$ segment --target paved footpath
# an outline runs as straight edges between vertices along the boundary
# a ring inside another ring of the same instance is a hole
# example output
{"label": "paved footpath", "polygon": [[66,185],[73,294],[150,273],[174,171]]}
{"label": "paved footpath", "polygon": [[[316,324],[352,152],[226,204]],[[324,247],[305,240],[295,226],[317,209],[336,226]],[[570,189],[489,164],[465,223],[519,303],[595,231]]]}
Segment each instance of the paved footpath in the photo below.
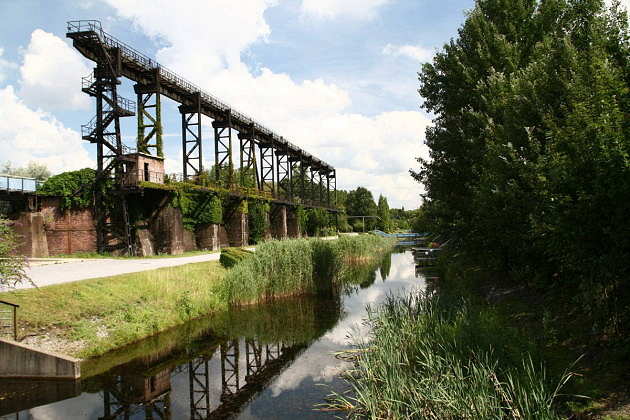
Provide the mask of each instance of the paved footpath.
{"label": "paved footpath", "polygon": [[[60,259],[32,259],[25,272],[38,287],[102,277],[106,277],[155,269],[209,261],[217,261],[221,254],[217,252],[200,255],[181,257],[135,259],[74,259],[70,258]],[[24,283],[16,288],[23,289],[34,287],[29,283]]]}
{"label": "paved footpath", "polygon": [[[183,257],[154,258],[112,259],[101,258],[89,259],[67,258],[61,259],[49,258],[31,259],[27,268],[26,273],[36,286],[40,287],[83,280],[151,270],[166,267],[173,267],[188,264],[219,260],[220,256],[219,252]],[[34,287],[31,283],[23,283],[15,288],[20,289],[26,289]],[[320,239],[331,240],[338,238],[334,236]],[[256,247],[249,247],[245,249],[254,251]],[[7,291],[0,288],[0,292]]]}

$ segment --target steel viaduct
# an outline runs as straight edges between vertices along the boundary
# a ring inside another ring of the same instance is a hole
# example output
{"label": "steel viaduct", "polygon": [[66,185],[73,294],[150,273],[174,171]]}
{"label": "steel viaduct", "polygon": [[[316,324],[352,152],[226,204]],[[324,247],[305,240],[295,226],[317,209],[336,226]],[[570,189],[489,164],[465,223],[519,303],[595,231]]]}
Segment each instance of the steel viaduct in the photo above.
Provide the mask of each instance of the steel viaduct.
{"label": "steel viaduct", "polygon": [[[95,98],[96,110],[94,118],[82,128],[82,138],[95,144],[97,149],[97,180],[113,179],[120,198],[117,218],[123,222],[127,243],[131,240],[126,196],[138,190],[139,183],[132,185],[128,184],[127,164],[131,152],[163,158],[162,119],[161,97],[166,97],[180,104],[182,138],[183,172],[180,181],[198,183],[204,172],[204,142],[202,136],[202,114],[213,120],[214,138],[214,167],[211,175],[215,183],[229,189],[232,196],[245,197],[252,191],[273,203],[323,208],[336,214],[336,171],[334,167],[305,151],[252,118],[233,108],[157,62],[103,31],[99,20],[67,22],[67,37],[73,40],[73,45],[81,54],[95,63],[94,73],[82,79],[82,91]],[[138,125],[136,151],[130,150],[122,141],[120,118],[136,116]],[[105,232],[107,224],[115,217],[105,210],[105,193],[97,187],[95,194],[95,212],[98,232]],[[122,77],[133,81],[137,102],[124,98],[118,92]],[[146,173],[143,181],[153,181],[151,174]],[[252,188],[246,188],[247,176],[251,178]],[[100,233],[99,248],[103,247],[104,239]],[[238,166],[232,161],[238,156]]]}

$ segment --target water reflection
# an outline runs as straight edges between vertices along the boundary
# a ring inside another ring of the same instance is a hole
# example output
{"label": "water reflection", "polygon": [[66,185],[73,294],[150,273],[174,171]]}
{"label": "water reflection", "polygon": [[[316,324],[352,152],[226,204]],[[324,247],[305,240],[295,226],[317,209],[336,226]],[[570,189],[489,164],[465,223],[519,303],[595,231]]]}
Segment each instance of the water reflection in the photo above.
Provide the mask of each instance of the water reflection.
{"label": "water reflection", "polygon": [[313,410],[314,405],[324,402],[330,391],[344,392],[347,386],[337,375],[347,366],[332,353],[349,347],[348,338],[351,334],[367,334],[363,321],[366,305],[376,305],[389,294],[396,294],[411,288],[424,287],[424,278],[418,276],[411,253],[399,249],[371,267],[354,267],[345,274],[345,286],[342,291],[328,298],[309,298],[284,300],[261,306],[253,306],[214,315],[113,353],[102,359],[86,364],[84,371],[90,373],[90,377],[79,382],[68,383],[0,382],[0,418],[23,419],[183,419],[232,418],[251,419],[274,418],[332,418],[336,413]]}

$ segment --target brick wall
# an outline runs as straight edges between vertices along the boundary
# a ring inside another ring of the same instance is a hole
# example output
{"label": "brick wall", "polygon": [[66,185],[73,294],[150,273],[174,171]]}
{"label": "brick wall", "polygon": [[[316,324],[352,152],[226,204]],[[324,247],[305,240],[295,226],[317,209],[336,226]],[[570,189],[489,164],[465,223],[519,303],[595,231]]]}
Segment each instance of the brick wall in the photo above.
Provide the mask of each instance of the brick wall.
{"label": "brick wall", "polygon": [[61,211],[59,205],[59,199],[53,198],[41,198],[41,213],[43,217],[49,255],[68,254],[78,252],[96,252],[96,232],[93,211],[89,209],[73,210]]}

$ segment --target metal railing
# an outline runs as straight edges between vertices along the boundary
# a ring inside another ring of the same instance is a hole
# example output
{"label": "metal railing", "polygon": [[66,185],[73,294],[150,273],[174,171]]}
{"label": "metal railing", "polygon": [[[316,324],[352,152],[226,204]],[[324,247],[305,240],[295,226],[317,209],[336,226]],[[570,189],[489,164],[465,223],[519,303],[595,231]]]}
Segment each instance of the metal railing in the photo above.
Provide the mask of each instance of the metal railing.
{"label": "metal railing", "polygon": [[[0,334],[6,335],[6,331],[11,331],[14,341],[17,341],[17,310],[19,307],[19,305],[0,300]],[[11,309],[4,309],[8,306]]]}
{"label": "metal railing", "polygon": [[121,55],[139,67],[148,71],[158,69],[162,83],[171,83],[185,90],[190,95],[199,94],[203,101],[210,104],[221,111],[228,112],[243,124],[254,127],[255,131],[263,134],[282,144],[287,144],[295,150],[299,150],[306,157],[310,159],[318,165],[332,169],[332,166],[304,151],[270,129],[262,125],[246,114],[236,110],[231,106],[212,95],[186,79],[147,56],[102,30],[101,21],[93,20],[67,21],[67,33],[90,32],[95,33],[101,42],[108,47],[119,49]]}
{"label": "metal railing", "polygon": [[36,192],[43,183],[44,182],[33,178],[23,177],[11,175],[4,174],[0,174],[0,191],[15,192]]}

